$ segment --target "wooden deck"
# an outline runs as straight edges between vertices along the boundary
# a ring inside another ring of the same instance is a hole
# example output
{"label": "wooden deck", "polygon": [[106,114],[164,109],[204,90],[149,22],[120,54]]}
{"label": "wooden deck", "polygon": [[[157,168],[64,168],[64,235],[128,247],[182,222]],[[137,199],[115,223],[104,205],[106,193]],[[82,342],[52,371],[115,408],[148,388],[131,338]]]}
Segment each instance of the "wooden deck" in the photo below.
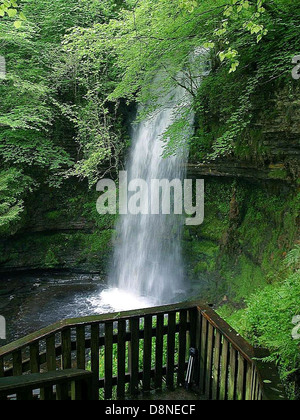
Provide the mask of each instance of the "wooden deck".
{"label": "wooden deck", "polygon": [[190,348],[195,349],[197,355],[192,376],[192,386],[197,391],[192,398],[211,400],[275,400],[286,399],[275,366],[262,364],[255,359],[262,354],[250,345],[209,307],[198,302],[186,302],[180,304],[142,310],[62,321],[4,347],[0,348],[0,398],[5,399],[16,393],[16,399],[32,399],[32,391],[40,388],[40,398],[44,400],[87,399],[93,400],[132,399],[147,398],[165,388],[169,391],[165,394],[155,394],[155,399],[161,398],[174,400],[187,399],[187,393],[181,388],[185,382]]}
{"label": "wooden deck", "polygon": [[193,401],[206,400],[206,396],[200,396],[199,393],[191,391],[187,391],[182,387],[173,391],[169,391],[161,392],[154,391],[148,395],[143,395],[137,398],[137,400],[148,401]]}

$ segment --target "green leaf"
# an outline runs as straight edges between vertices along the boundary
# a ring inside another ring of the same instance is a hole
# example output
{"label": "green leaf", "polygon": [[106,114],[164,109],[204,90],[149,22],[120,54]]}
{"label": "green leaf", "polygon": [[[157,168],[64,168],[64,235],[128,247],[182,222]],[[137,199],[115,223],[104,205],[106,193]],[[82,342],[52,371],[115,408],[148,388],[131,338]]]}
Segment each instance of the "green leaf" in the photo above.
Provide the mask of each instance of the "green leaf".
{"label": "green leaf", "polygon": [[16,29],[17,29],[21,28],[22,24],[23,23],[19,20],[18,20],[14,22],[14,25]]}
{"label": "green leaf", "polygon": [[18,10],[14,9],[11,8],[7,10],[7,12],[8,16],[12,18],[16,16],[17,15],[17,11]]}

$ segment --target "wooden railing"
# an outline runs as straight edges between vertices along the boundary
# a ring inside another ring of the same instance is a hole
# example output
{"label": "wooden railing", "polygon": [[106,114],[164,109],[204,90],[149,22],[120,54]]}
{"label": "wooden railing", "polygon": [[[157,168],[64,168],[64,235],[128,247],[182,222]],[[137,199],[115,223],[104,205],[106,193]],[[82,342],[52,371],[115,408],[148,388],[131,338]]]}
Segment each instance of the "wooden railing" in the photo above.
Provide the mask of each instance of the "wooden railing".
{"label": "wooden railing", "polygon": [[[189,352],[189,348],[196,348],[199,357],[194,372],[194,387],[208,399],[233,400],[256,400],[285,398],[280,386],[276,371],[267,367],[267,377],[263,377],[258,362],[254,360],[255,350],[223,321],[209,307],[195,303],[184,303],[174,305],[135,311],[76,319],[65,320],[6,346],[0,349],[0,387],[3,393],[5,386],[3,378],[12,377],[21,378],[26,374],[50,373],[59,372],[61,381],[63,371],[78,370],[91,372],[91,387],[89,393],[89,399],[123,399],[127,397],[135,398],[141,392],[147,393],[151,390],[166,388],[171,389],[184,384]],[[58,393],[54,375],[51,385],[40,386],[40,399],[68,399],[71,394],[71,385],[65,385],[64,394]],[[7,391],[6,396],[11,398],[13,393],[11,386]]]}

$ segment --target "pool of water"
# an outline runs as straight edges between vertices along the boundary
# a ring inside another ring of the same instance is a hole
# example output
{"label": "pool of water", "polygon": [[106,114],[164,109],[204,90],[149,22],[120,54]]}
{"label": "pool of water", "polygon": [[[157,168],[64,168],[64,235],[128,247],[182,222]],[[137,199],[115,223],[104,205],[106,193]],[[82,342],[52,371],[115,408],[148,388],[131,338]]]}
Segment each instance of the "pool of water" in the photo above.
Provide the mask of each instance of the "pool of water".
{"label": "pool of water", "polygon": [[[189,296],[179,289],[174,302],[158,302],[148,297],[138,296],[127,291],[107,287],[107,279],[92,274],[56,273],[43,272],[39,273],[22,273],[6,275],[0,274],[0,315],[6,318],[6,340],[0,340],[0,346],[4,345],[64,319],[81,317],[133,310],[157,306],[162,303],[166,304],[185,300]],[[195,294],[191,292],[190,296]]]}
{"label": "pool of water", "polygon": [[1,346],[63,319],[88,316],[119,311],[135,309],[152,306],[154,302],[114,289],[107,289],[106,280],[97,275],[85,274],[55,273],[42,273],[38,275],[33,274],[1,275],[0,286],[0,314],[6,318],[6,340],[0,342]]}

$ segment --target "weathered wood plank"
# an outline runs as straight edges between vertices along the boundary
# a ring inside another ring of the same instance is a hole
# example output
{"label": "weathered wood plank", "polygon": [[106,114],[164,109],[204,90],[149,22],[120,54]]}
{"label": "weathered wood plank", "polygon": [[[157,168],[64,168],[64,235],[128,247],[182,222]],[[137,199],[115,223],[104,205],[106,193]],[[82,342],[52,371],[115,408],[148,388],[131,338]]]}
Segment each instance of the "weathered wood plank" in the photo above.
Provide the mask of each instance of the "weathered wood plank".
{"label": "weathered wood plank", "polygon": [[105,324],[105,384],[104,388],[105,394],[105,399],[107,400],[112,398],[112,388],[113,366],[113,322],[108,322],[106,323]]}
{"label": "weathered wood plank", "polygon": [[76,331],[76,351],[77,369],[82,369],[84,370],[86,366],[86,355],[85,330],[85,326],[80,325],[82,326],[77,326]]}
{"label": "weathered wood plank", "polygon": [[180,313],[179,334],[179,346],[178,369],[178,373],[177,382],[178,386],[183,385],[185,381],[186,362],[187,350],[187,311],[183,309]]}
{"label": "weathered wood plank", "polygon": [[93,382],[92,386],[93,388],[94,394],[92,399],[98,400],[99,398],[99,391],[98,387],[99,381],[99,376],[100,372],[99,371],[100,365],[99,354],[100,350],[99,345],[99,335],[100,333],[99,328],[99,324],[93,324],[91,327],[91,370],[93,374]]}
{"label": "weathered wood plank", "polygon": [[167,351],[167,365],[166,384],[169,390],[170,389],[174,389],[174,384],[175,362],[175,345],[176,323],[176,313],[174,312],[169,314],[168,315],[168,328]]}
{"label": "weathered wood plank", "polygon": [[227,399],[228,391],[228,386],[229,364],[229,344],[226,338],[223,338],[223,341],[221,355],[221,369],[220,386],[219,400],[223,401]]}
{"label": "weathered wood plank", "polygon": [[247,365],[246,378],[246,391],[245,400],[247,401],[251,401],[253,397],[253,387],[254,375],[255,367],[252,363],[251,365],[248,361]]}
{"label": "weathered wood plank", "polygon": [[126,322],[125,320],[122,320],[118,321],[118,372],[117,391],[117,395],[118,399],[123,399],[125,395],[125,387],[126,365]]}
{"label": "weathered wood plank", "polygon": [[18,376],[14,377],[1,378],[0,383],[0,392],[13,392],[22,388],[27,387],[32,390],[37,389],[42,386],[56,385],[57,384],[66,382],[70,382],[73,380],[77,380],[86,379],[91,376],[91,372],[74,369],[59,371],[42,373],[27,375]]}
{"label": "weathered wood plank", "polygon": [[56,369],[56,358],[55,339],[55,335],[52,335],[46,339],[46,352],[47,370],[48,372],[55,371]]}
{"label": "weathered wood plank", "polygon": [[192,348],[196,348],[197,336],[197,329],[198,317],[198,313],[197,308],[191,308],[188,312],[189,316],[190,326],[189,343],[189,347]]}
{"label": "weathered wood plank", "polygon": [[246,382],[246,362],[242,355],[238,353],[238,367],[237,380],[237,384],[236,397],[238,401],[242,401],[245,400],[245,394],[246,388],[245,390]]}
{"label": "weathered wood plank", "polygon": [[37,342],[30,344],[30,366],[29,366],[31,374],[39,373],[40,372],[39,355],[39,343]]}
{"label": "weathered wood plank", "polygon": [[131,341],[129,347],[129,355],[130,377],[130,394],[135,397],[139,391],[138,387],[139,379],[139,328],[140,318],[131,318],[130,323]]}
{"label": "weathered wood plank", "polygon": [[211,399],[212,385],[212,372],[213,364],[214,348],[215,330],[213,326],[209,323],[208,328],[208,337],[207,342],[208,340],[207,351],[206,372],[205,394],[207,399]]}
{"label": "weathered wood plank", "polygon": [[163,370],[163,359],[164,337],[164,316],[163,314],[159,314],[158,316],[157,314],[156,336],[156,346],[155,367],[155,388],[159,390],[162,386]]}
{"label": "weathered wood plank", "polygon": [[2,358],[0,358],[0,378],[4,377],[4,359]]}
{"label": "weathered wood plank", "polygon": [[200,344],[199,365],[199,390],[201,395],[204,395],[205,391],[206,377],[207,355],[208,333],[208,322],[206,318],[202,316],[201,338]]}
{"label": "weathered wood plank", "polygon": [[238,353],[235,348],[231,345],[230,348],[230,358],[229,375],[228,396],[228,400],[232,401],[236,399],[236,395],[237,375],[237,357]]}
{"label": "weathered wood plank", "polygon": [[213,362],[213,366],[212,393],[212,400],[218,400],[219,398],[220,384],[220,373],[221,357],[222,337],[219,331],[216,331],[215,340],[215,349]]}
{"label": "weathered wood plank", "polygon": [[23,372],[22,371],[22,351],[20,350],[13,353],[13,376],[21,376]]}
{"label": "weathered wood plank", "polygon": [[[53,334],[46,339],[46,358],[47,370],[48,372],[55,371],[56,369],[56,358],[55,339],[55,335]],[[41,389],[41,400],[45,400],[49,401],[54,399],[53,388],[51,385],[50,387],[46,387]]]}
{"label": "weathered wood plank", "polygon": [[[0,358],[0,380],[2,377],[3,379],[5,375],[4,370],[4,358]],[[5,401],[7,398],[7,396],[3,395],[1,396],[0,394],[0,401]]]}
{"label": "weathered wood plank", "polygon": [[152,317],[151,315],[147,315],[144,319],[144,343],[143,366],[143,391],[145,392],[149,392],[151,388],[151,373],[152,351]]}
{"label": "weathered wood plank", "polygon": [[70,369],[72,364],[71,351],[72,350],[71,343],[71,330],[72,329],[68,328],[63,330],[61,334],[62,348],[62,369]]}

